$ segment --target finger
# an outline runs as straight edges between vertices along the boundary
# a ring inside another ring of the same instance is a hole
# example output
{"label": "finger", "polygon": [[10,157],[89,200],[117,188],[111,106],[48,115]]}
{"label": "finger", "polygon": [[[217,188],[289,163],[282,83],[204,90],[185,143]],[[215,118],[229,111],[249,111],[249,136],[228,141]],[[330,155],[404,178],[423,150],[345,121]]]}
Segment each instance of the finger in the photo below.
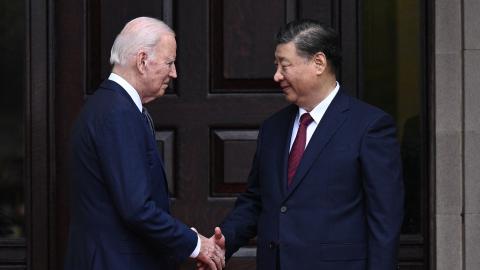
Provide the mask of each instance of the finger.
{"label": "finger", "polygon": [[210,260],[209,259],[208,264],[210,268],[210,270],[217,270],[216,264],[212,259],[211,257]]}
{"label": "finger", "polygon": [[223,269],[225,266],[225,254],[223,253],[219,253],[221,254],[217,254],[218,257],[221,265]]}
{"label": "finger", "polygon": [[219,257],[215,257],[218,259],[218,268],[221,269],[225,268],[225,256],[221,255],[216,255]]}
{"label": "finger", "polygon": [[224,249],[226,248],[225,237],[222,233],[221,229],[218,227],[216,227],[214,237],[216,244],[220,246],[220,248]]}
{"label": "finger", "polygon": [[222,237],[223,236],[220,228],[219,227],[215,227],[215,238],[218,240],[220,240]]}
{"label": "finger", "polygon": [[219,257],[215,256],[213,256],[212,259],[215,263],[215,264],[218,269],[222,269],[223,268],[222,266],[221,259]]}
{"label": "finger", "polygon": [[219,245],[215,245],[215,249],[213,253],[215,254],[215,256],[219,258],[221,264],[223,269],[225,266],[225,253],[224,249],[222,249]]}

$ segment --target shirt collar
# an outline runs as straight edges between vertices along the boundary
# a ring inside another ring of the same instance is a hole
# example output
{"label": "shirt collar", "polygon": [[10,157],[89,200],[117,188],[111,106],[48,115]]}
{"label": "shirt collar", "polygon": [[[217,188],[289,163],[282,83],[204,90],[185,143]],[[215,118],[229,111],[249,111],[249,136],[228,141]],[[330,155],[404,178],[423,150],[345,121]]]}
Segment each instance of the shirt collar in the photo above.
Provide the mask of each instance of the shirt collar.
{"label": "shirt collar", "polygon": [[[336,86],[332,92],[309,112],[316,124],[318,124],[322,118],[328,107],[338,92],[340,87],[339,83],[337,82],[336,81]],[[307,112],[304,108],[299,108],[299,112],[298,117],[302,115]]]}
{"label": "shirt collar", "polygon": [[141,113],[143,108],[140,97],[138,93],[133,87],[133,86],[120,76],[112,72],[108,78],[108,79],[117,83],[127,92],[134,102],[140,111]]}

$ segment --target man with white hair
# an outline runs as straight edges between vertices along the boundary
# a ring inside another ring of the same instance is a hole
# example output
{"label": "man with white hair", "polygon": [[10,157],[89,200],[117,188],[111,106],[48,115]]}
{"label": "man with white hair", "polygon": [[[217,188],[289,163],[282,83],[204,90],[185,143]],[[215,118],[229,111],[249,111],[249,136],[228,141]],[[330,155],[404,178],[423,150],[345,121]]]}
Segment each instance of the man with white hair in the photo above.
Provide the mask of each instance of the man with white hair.
{"label": "man with white hair", "polygon": [[88,100],[74,125],[71,141],[71,216],[68,249],[64,269],[112,269],[116,270],[139,269],[149,270],[174,269],[176,264],[190,257],[208,264],[211,269],[221,269],[224,265],[224,253],[213,241],[204,237],[170,215],[168,189],[163,165],[156,146],[153,122],[143,105],[163,95],[171,79],[177,78],[175,66],[176,44],[174,32],[164,23],[154,18],[140,17],[129,22],[117,37],[112,47],[110,62],[114,66],[111,74]]}

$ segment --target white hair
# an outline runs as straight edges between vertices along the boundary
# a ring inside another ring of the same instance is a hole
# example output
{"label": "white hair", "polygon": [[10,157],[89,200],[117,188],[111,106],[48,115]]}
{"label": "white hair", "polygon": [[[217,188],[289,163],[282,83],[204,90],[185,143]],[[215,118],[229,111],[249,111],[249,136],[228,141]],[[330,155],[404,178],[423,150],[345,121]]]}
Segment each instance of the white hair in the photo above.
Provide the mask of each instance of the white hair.
{"label": "white hair", "polygon": [[110,63],[113,65],[118,65],[123,66],[127,65],[129,58],[135,56],[140,50],[144,50],[153,56],[154,48],[160,40],[163,35],[168,34],[174,35],[174,31],[167,25],[163,22],[157,19],[148,17],[139,17],[129,21],[117,36],[111,49]]}

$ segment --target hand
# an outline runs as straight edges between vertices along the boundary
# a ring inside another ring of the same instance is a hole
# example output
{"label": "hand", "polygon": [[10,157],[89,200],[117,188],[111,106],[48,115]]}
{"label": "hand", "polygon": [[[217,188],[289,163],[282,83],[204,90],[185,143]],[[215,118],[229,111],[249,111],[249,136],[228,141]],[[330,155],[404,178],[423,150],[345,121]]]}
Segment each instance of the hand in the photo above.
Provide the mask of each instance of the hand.
{"label": "hand", "polygon": [[[218,226],[217,228],[216,226],[214,235],[211,236],[210,239],[212,241],[216,244],[216,248],[215,251],[217,255],[221,257],[221,263],[222,267],[225,267],[225,238],[221,231],[221,230]],[[210,269],[208,265],[200,261],[197,261],[197,270],[205,270]]]}
{"label": "hand", "polygon": [[204,269],[208,269],[215,270],[221,270],[225,266],[225,262],[224,251],[218,246],[217,246],[213,237],[209,239],[199,234],[201,241],[201,245],[200,252],[196,259],[197,259],[197,265],[203,265]]}

